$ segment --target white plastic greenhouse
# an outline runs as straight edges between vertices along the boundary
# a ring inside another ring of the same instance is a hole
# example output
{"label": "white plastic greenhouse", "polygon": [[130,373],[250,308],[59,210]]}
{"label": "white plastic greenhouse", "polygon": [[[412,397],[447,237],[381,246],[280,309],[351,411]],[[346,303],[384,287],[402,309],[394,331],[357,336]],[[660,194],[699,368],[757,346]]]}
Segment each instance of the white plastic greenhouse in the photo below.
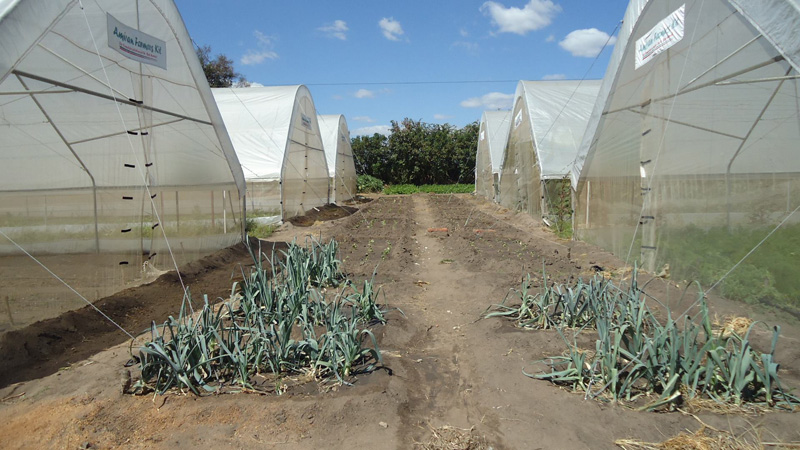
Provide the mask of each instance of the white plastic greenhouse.
{"label": "white plastic greenhouse", "polygon": [[[499,203],[508,208],[519,211],[524,211],[535,217],[547,215],[552,204],[562,195],[561,180],[569,174],[576,156],[600,87],[600,80],[569,81],[520,81],[517,86],[509,133],[500,178],[500,190]],[[570,195],[567,185],[566,194],[567,202]]]}
{"label": "white plastic greenhouse", "polygon": [[243,239],[244,178],[187,31],[172,0],[137,2],[118,0],[95,0],[91,2],[0,0],[0,259],[0,295],[8,312],[0,315],[0,330],[22,325],[85,305],[57,276],[89,300],[97,299]]}
{"label": "white plastic greenhouse", "polygon": [[579,237],[608,249],[632,264],[637,260],[649,271],[661,270],[668,263],[674,278],[699,280],[706,288],[717,285],[725,296],[747,300],[800,304],[800,264],[795,253],[800,239],[800,104],[800,8],[796,1],[762,0],[648,1],[636,0],[630,4],[608,71],[573,173],[578,198],[575,225]]}
{"label": "white plastic greenhouse", "polygon": [[476,157],[475,185],[477,194],[496,202],[499,195],[499,185],[501,169],[510,128],[511,111],[485,111],[482,116],[479,127],[479,136]]}
{"label": "white plastic greenhouse", "polygon": [[309,91],[304,85],[290,86],[235,88],[217,88],[212,90],[244,173],[247,185],[247,207],[253,214],[279,217],[284,219],[303,214],[311,208],[327,204],[329,200],[329,182],[328,169],[314,103]]}
{"label": "white plastic greenhouse", "polygon": [[356,195],[357,178],[351,144],[349,131],[345,117],[341,115],[319,115],[318,119],[330,177],[330,199],[335,202],[341,202],[350,200]]}

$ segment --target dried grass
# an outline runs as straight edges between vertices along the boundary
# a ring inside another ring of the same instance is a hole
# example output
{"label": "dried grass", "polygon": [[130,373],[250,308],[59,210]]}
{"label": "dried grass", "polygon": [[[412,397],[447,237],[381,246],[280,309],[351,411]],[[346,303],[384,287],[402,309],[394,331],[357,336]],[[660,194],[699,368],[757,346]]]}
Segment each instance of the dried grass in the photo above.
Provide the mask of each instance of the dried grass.
{"label": "dried grass", "polygon": [[715,428],[705,423],[695,415],[684,411],[680,411],[696,419],[702,426],[694,433],[683,432],[676,436],[659,443],[652,443],[629,439],[623,439],[615,441],[616,445],[626,450],[763,450],[767,448],[793,449],[800,448],[800,443],[794,442],[787,443],[779,442],[765,442],[762,438],[763,430],[753,427],[750,431],[745,433],[749,438],[734,435],[733,433]]}
{"label": "dried grass", "polygon": [[761,415],[772,411],[767,405],[748,403],[738,405],[733,403],[726,403],[707,398],[696,396],[691,398],[683,392],[684,403],[681,409],[689,413],[706,412],[711,412],[724,415]]}
{"label": "dried grass", "polygon": [[625,450],[752,450],[760,450],[764,448],[761,444],[755,444],[742,439],[735,436],[730,433],[716,430],[703,426],[699,430],[692,434],[686,433],[682,433],[661,443],[651,443],[627,439],[618,440],[614,443]]}
{"label": "dried grass", "polygon": [[429,441],[425,444],[417,443],[417,448],[424,450],[487,450],[491,448],[484,437],[477,434],[473,427],[469,429],[464,429],[448,426],[444,426],[439,428],[430,428],[432,435]]}
{"label": "dried grass", "polygon": [[744,336],[753,322],[753,320],[747,317],[735,316],[725,316],[722,321],[715,317],[713,326],[719,330],[719,336],[724,339],[731,336],[733,334],[740,336]]}

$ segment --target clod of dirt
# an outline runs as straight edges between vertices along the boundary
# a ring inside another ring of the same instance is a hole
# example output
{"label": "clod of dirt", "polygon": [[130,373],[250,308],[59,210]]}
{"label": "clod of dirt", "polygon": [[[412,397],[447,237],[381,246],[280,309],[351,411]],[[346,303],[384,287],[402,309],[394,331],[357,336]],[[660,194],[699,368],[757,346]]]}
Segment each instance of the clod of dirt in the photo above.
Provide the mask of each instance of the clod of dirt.
{"label": "clod of dirt", "polygon": [[120,376],[121,388],[122,394],[129,394],[131,391],[132,382],[132,378],[131,373],[129,369],[122,369],[120,372]]}

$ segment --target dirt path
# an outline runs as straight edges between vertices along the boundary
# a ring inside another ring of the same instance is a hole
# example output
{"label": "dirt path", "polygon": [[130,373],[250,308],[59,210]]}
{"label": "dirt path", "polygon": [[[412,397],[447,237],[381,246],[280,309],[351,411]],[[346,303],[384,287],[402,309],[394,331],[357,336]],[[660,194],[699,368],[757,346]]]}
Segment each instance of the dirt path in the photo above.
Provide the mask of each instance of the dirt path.
{"label": "dirt path", "polygon": [[[585,398],[523,375],[523,369],[536,370],[531,362],[563,352],[564,344],[558,333],[519,330],[499,319],[477,320],[490,304],[497,303],[530,272],[534,289],[543,286],[542,267],[552,282],[591,276],[597,267],[610,271],[621,264],[609,254],[582,243],[557,240],[527,215],[515,214],[469,196],[420,195],[379,197],[351,216],[307,228],[286,226],[273,237],[279,242],[310,236],[338,239],[345,270],[358,280],[374,276],[384,291],[386,303],[403,311],[391,313],[388,325],[375,328],[387,369],[357,377],[354,387],[322,388],[311,382],[280,397],[243,394],[201,397],[173,393],[162,397],[133,397],[120,394],[120,370],[128,357],[126,346],[114,346],[112,337],[95,336],[109,340],[105,350],[43,378],[12,384],[0,390],[0,434],[4,448],[74,448],[89,442],[93,448],[166,448],[193,449],[200,445],[224,448],[411,448],[430,439],[431,430],[445,425],[473,431],[495,449],[590,449],[615,448],[613,440],[627,437],[657,442],[686,430],[699,429],[698,421],[687,415],[643,413]],[[709,425],[739,433],[759,427],[769,440],[800,441],[796,415],[777,413],[757,417],[725,416],[708,412],[698,416]],[[712,299],[716,311],[781,322],[785,338],[777,356],[783,377],[793,385],[800,385],[800,334],[795,323],[724,300]],[[661,297],[667,298],[683,290],[667,282],[652,284]],[[163,285],[131,293],[140,299],[166,291]],[[230,260],[208,274],[231,273]],[[219,279],[220,289],[229,289],[228,280]],[[198,272],[197,284],[203,282],[203,271]]]}

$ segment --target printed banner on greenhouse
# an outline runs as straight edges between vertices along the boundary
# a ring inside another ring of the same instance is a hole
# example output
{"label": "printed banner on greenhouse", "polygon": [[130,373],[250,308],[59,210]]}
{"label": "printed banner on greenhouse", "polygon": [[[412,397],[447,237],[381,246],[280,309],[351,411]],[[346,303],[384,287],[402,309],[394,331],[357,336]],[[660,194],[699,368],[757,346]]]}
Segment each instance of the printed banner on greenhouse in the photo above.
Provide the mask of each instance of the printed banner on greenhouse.
{"label": "printed banner on greenhouse", "polygon": [[164,41],[123,24],[111,15],[107,13],[108,46],[128,58],[143,63],[159,67],[166,70],[167,68],[166,53],[166,46]]}
{"label": "printed banner on greenhouse", "polygon": [[683,39],[684,35],[684,18],[685,4],[657,24],[646,34],[636,41],[635,62],[635,69],[640,68],[660,53],[668,49]]}

